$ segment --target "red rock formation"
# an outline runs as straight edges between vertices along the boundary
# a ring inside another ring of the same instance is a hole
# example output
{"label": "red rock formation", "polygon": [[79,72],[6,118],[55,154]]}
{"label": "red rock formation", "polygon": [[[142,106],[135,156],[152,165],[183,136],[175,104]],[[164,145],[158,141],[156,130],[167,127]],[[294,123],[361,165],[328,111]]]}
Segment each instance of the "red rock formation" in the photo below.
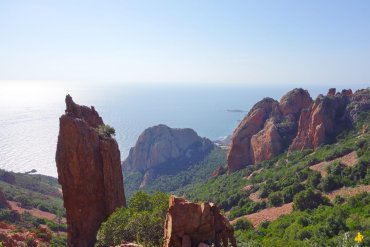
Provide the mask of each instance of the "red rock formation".
{"label": "red rock formation", "polygon": [[322,144],[327,143],[338,131],[338,127],[340,126],[340,122],[344,123],[346,121],[344,118],[345,109],[350,101],[350,97],[352,94],[352,90],[343,90],[342,93],[337,94],[334,96],[331,95],[327,97],[320,95],[310,107],[310,108],[302,113],[299,120],[298,128],[298,132],[289,148],[289,151],[300,150],[311,148],[315,149]]}
{"label": "red rock formation", "polygon": [[256,104],[235,130],[232,137],[227,159],[228,161],[228,168],[230,172],[236,171],[248,165],[255,164],[271,158],[281,153],[287,147],[286,144],[290,142],[294,137],[297,130],[297,121],[302,110],[310,106],[312,100],[308,92],[302,89],[294,89],[282,97],[279,103],[272,99],[265,99]]}
{"label": "red rock formation", "polygon": [[252,155],[253,164],[259,163],[265,160],[270,159],[281,153],[283,147],[282,144],[282,138],[278,132],[277,128],[272,121],[267,121],[263,130],[252,136],[251,141],[252,151]]}
{"label": "red rock formation", "polygon": [[307,90],[299,89],[294,89],[286,94],[282,97],[279,103],[279,108],[283,116],[295,115],[295,119],[297,120],[302,109],[308,108],[312,103],[312,99],[309,94]]}
{"label": "red rock formation", "polygon": [[189,202],[182,198],[171,196],[170,199],[168,212],[166,216],[165,231],[165,236],[164,247],[181,247],[204,246],[206,244],[214,244],[215,247],[227,247],[229,242],[234,247],[236,247],[236,241],[233,234],[233,228],[230,224],[227,219],[222,216],[218,207],[211,203],[206,203],[198,204]]}
{"label": "red rock formation", "polygon": [[140,171],[143,175],[143,180],[140,187],[143,187],[152,179],[164,170],[168,171],[169,170],[176,171],[181,170],[194,163],[202,159],[214,146],[212,142],[208,139],[199,137],[194,130],[187,128],[182,129],[172,128],[165,125],[158,125],[146,129],[139,137],[135,146],[131,148],[128,156],[122,164],[125,171]]}
{"label": "red rock formation", "polygon": [[230,147],[227,157],[228,166],[228,170],[232,172],[236,171],[246,166],[246,165],[253,164],[253,158],[250,140],[251,140],[252,136],[259,132],[263,128],[266,121],[271,116],[279,114],[278,107],[278,102],[270,98],[266,98],[255,105],[248,114],[241,122],[232,135]]}
{"label": "red rock formation", "polygon": [[56,160],[58,171],[58,179],[62,187],[68,227],[68,246],[85,247],[93,246],[96,240],[96,233],[101,223],[118,207],[125,205],[122,174],[120,158],[120,152],[117,143],[114,139],[107,136],[101,136],[97,133],[96,128],[105,123],[93,107],[82,106],[75,104],[69,94],[66,98],[67,108],[65,114],[60,117],[60,126],[56,156]]}
{"label": "red rock formation", "polygon": [[301,89],[295,89],[289,92],[281,98],[279,104],[272,99],[264,100],[256,104],[235,130],[233,134],[227,159],[228,161],[228,170],[232,172],[240,169],[247,165],[255,164],[270,159],[275,156],[288,149],[289,151],[300,150],[310,148],[314,149],[323,144],[331,142],[335,140],[336,135],[345,129],[349,129],[355,125],[363,111],[370,111],[370,89],[357,90],[354,94],[351,89],[341,91],[336,93],[336,88],[330,88],[327,96],[320,95],[313,103],[308,91]]}
{"label": "red rock formation", "polygon": [[328,94],[326,95],[331,96],[335,96],[336,90],[336,88],[331,88],[328,90]]}

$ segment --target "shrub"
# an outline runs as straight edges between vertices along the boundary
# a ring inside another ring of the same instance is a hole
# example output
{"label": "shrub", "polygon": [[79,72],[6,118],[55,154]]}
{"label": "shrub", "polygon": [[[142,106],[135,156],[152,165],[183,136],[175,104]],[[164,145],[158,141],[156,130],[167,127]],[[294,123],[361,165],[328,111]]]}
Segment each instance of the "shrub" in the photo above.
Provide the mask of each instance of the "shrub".
{"label": "shrub", "polygon": [[310,189],[300,192],[295,196],[294,195],[293,204],[294,209],[302,211],[308,209],[314,209],[318,207],[320,205],[328,205],[329,203],[328,199],[323,197],[320,192],[316,192],[311,189]]}
{"label": "shrub", "polygon": [[293,199],[294,195],[301,191],[305,189],[305,188],[302,184],[296,183],[283,189],[282,194],[284,202],[284,203],[288,203],[293,201]]}
{"label": "shrub", "polygon": [[260,225],[260,227],[265,229],[268,228],[268,227],[270,223],[269,221],[263,221]]}
{"label": "shrub", "polygon": [[339,188],[342,187],[342,183],[341,182],[340,177],[332,175],[328,175],[327,177],[323,178],[321,182],[320,187],[324,192],[329,192],[331,191]]}
{"label": "shrub", "polygon": [[309,239],[312,237],[312,232],[308,230],[304,229],[300,230],[302,231],[299,231],[297,235],[298,239],[302,240]]}
{"label": "shrub", "polygon": [[67,246],[67,240],[66,236],[61,235],[59,236],[55,235],[52,239],[50,245],[52,247],[63,247]]}
{"label": "shrub", "polygon": [[102,224],[97,234],[97,241],[96,246],[113,246],[121,244],[124,241],[140,243],[144,246],[161,246],[163,238],[163,226],[164,224],[166,211],[168,207],[168,197],[165,193],[157,192],[152,196],[142,191],[133,195],[128,208],[119,208],[109,217],[107,221]]}
{"label": "shrub", "polygon": [[110,137],[115,135],[115,129],[109,125],[100,125],[96,130],[100,136],[105,137]]}
{"label": "shrub", "polygon": [[18,212],[7,209],[0,209],[0,221],[6,221],[14,223],[15,222],[20,221],[21,218]]}
{"label": "shrub", "polygon": [[246,230],[253,229],[253,227],[252,223],[248,220],[244,218],[239,220],[238,220],[235,225],[235,230]]}
{"label": "shrub", "polygon": [[337,195],[334,200],[334,203],[337,204],[343,204],[345,202],[345,198],[341,197],[342,196]]}
{"label": "shrub", "polygon": [[307,184],[313,187],[313,188],[317,188],[317,187],[320,183],[321,179],[321,175],[320,172],[314,171],[309,174]]}
{"label": "shrub", "polygon": [[277,207],[275,206],[280,206],[283,202],[283,196],[281,192],[277,192],[270,194],[268,198],[271,205]]}

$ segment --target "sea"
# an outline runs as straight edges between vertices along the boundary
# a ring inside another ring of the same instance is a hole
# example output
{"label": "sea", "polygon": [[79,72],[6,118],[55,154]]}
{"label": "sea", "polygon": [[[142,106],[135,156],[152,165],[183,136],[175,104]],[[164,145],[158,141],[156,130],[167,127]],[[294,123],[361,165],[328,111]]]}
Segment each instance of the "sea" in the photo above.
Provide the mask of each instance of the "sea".
{"label": "sea", "polygon": [[[64,113],[65,107],[64,99],[67,94],[71,95],[76,103],[94,107],[102,117],[105,123],[114,127],[116,131],[116,139],[119,145],[122,161],[126,158],[131,147],[135,145],[137,138],[146,128],[160,124],[165,124],[174,128],[193,128],[200,136],[215,140],[222,139],[231,134],[253,105],[258,101],[266,97],[271,97],[278,100],[288,91],[297,86],[291,85],[276,85],[263,86],[253,85],[201,84],[182,85],[160,84],[107,84],[103,83],[90,85],[68,84],[68,85],[49,83],[36,84],[32,82],[22,83],[0,83],[0,168],[16,172],[26,172],[35,169],[37,173],[57,177],[55,157],[59,126],[59,117]],[[319,93],[326,94],[328,86],[308,86],[302,88],[308,89],[314,99]],[[361,89],[361,84],[356,87]]]}

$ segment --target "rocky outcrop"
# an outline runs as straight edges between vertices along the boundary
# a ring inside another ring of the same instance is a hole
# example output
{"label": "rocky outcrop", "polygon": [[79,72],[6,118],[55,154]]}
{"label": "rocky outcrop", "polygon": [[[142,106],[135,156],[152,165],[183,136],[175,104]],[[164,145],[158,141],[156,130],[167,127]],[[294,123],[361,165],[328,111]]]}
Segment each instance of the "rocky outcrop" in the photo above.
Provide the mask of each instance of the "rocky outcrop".
{"label": "rocky outcrop", "polygon": [[170,196],[169,207],[166,217],[164,237],[164,247],[174,247],[211,246],[212,243],[216,247],[227,247],[229,242],[234,247],[236,247],[236,241],[234,237],[234,232],[233,228],[225,217],[220,213],[220,209],[212,203],[203,203],[199,204],[190,202],[182,198]]}
{"label": "rocky outcrop", "polygon": [[294,89],[282,97],[279,103],[272,99],[265,99],[255,105],[239,125],[233,134],[227,159],[228,161],[228,170],[231,172],[238,170],[248,165],[252,165],[270,159],[288,149],[289,151],[302,150],[308,148],[314,149],[323,144],[333,142],[338,134],[343,130],[353,127],[359,119],[362,112],[366,111],[370,111],[370,89],[365,89],[359,90],[354,93],[350,89],[337,92],[335,88],[331,88],[326,96],[321,95],[313,102],[308,92],[302,89]]}
{"label": "rocky outcrop", "polygon": [[142,188],[149,181],[157,176],[157,175],[167,173],[173,173],[183,169],[203,158],[214,146],[212,142],[208,139],[199,137],[195,131],[191,129],[178,129],[170,128],[165,125],[158,125],[147,129],[139,136],[139,137],[134,147],[130,149],[129,155],[123,163],[123,167],[124,171],[138,171],[143,174],[143,178]]}
{"label": "rocky outcrop", "polygon": [[62,186],[68,229],[68,246],[85,247],[93,246],[96,240],[96,233],[101,223],[118,207],[125,205],[122,174],[120,156],[120,152],[116,140],[108,135],[99,135],[97,131],[98,127],[105,124],[102,119],[93,107],[82,106],[75,104],[69,94],[66,98],[66,109],[65,114],[60,117],[60,126],[56,156],[56,161],[58,172],[58,178],[59,182]]}
{"label": "rocky outcrop", "polygon": [[227,157],[229,171],[232,172],[240,169],[246,165],[254,163],[254,158],[252,154],[253,152],[250,140],[251,140],[252,136],[256,134],[261,130],[262,130],[267,119],[273,116],[278,114],[278,102],[270,98],[266,98],[255,105],[244,119],[242,120],[237,128],[232,135],[230,147]]}
{"label": "rocky outcrop", "polygon": [[280,135],[276,126],[273,121],[267,121],[263,129],[259,132],[252,136],[250,141],[252,149],[252,157],[253,163],[259,163],[265,160],[270,159],[281,153],[283,146],[282,139]]}
{"label": "rocky outcrop", "polygon": [[283,96],[279,102],[270,98],[266,98],[254,105],[246,117],[241,122],[232,135],[230,147],[227,158],[229,171],[233,172],[242,168],[248,165],[257,163],[274,157],[287,147],[288,143],[294,138],[297,127],[297,119],[299,118],[300,112],[311,104],[312,100],[307,91],[302,89],[294,89]]}
{"label": "rocky outcrop", "polygon": [[350,90],[344,90],[340,93],[333,95],[334,90],[330,89],[327,96],[319,95],[318,97],[309,108],[302,112],[299,121],[297,134],[289,148],[289,151],[301,150],[309,148],[316,148],[322,144],[331,142],[340,131],[350,124],[350,120],[345,116],[346,108],[351,101],[352,91]]}

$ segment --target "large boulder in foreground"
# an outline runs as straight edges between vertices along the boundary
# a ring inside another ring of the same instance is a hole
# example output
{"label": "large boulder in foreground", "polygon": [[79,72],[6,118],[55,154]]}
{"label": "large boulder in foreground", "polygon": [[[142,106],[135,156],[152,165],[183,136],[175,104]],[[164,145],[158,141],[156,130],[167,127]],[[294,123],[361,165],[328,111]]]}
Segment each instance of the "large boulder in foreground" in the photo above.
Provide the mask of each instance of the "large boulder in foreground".
{"label": "large boulder in foreground", "polygon": [[120,156],[120,152],[116,140],[108,135],[98,134],[97,128],[105,124],[102,119],[93,107],[80,106],[74,103],[71,97],[67,94],[66,101],[66,109],[65,114],[60,117],[60,128],[59,132],[56,156],[56,161],[58,172],[58,178],[59,182],[62,186],[68,229],[68,246],[79,247],[87,247],[94,246],[96,239],[96,234],[102,222],[118,207],[125,206],[125,201]]}
{"label": "large boulder in foreground", "polygon": [[161,124],[147,129],[140,135],[134,147],[130,149],[129,155],[123,163],[123,167],[124,171],[137,171],[142,173],[144,179],[141,186],[145,186],[145,184],[159,174],[175,173],[202,159],[214,146],[212,142],[208,139],[199,137],[194,130],[187,128],[182,129],[169,127]]}
{"label": "large boulder in foreground", "polygon": [[182,198],[171,196],[169,202],[169,208],[166,217],[164,243],[163,247],[181,247],[204,246],[209,246],[213,243],[215,247],[219,247],[223,246],[227,247],[229,242],[234,247],[236,247],[236,241],[234,237],[234,232],[233,228],[225,217],[220,213],[220,209],[212,203],[203,203],[199,204],[190,202]]}

